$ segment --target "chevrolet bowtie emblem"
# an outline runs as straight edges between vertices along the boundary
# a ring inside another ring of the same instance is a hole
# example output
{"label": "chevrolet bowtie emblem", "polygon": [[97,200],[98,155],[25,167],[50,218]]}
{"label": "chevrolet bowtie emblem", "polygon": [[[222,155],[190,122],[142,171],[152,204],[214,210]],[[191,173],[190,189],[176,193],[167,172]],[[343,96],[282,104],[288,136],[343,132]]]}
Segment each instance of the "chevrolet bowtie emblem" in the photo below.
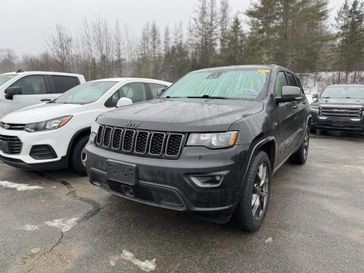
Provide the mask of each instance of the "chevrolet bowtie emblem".
{"label": "chevrolet bowtie emblem", "polygon": [[10,129],[12,127],[8,124],[2,124],[3,128],[8,129]]}

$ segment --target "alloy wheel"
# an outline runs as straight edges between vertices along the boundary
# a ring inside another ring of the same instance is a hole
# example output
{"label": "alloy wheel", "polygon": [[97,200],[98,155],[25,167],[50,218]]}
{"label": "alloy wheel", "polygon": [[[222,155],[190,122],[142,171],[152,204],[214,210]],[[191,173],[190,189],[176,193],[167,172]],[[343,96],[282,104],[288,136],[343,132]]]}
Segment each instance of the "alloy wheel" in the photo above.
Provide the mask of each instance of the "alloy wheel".
{"label": "alloy wheel", "polygon": [[267,206],[269,190],[269,171],[267,166],[266,163],[261,163],[258,168],[256,174],[254,183],[253,187],[252,202],[252,211],[253,217],[259,218],[263,217]]}
{"label": "alloy wheel", "polygon": [[305,159],[307,158],[309,147],[309,133],[310,132],[306,131],[305,138],[304,137],[303,151],[303,155]]}
{"label": "alloy wheel", "polygon": [[84,167],[86,167],[87,156],[85,148],[83,148],[81,152],[81,162]]}

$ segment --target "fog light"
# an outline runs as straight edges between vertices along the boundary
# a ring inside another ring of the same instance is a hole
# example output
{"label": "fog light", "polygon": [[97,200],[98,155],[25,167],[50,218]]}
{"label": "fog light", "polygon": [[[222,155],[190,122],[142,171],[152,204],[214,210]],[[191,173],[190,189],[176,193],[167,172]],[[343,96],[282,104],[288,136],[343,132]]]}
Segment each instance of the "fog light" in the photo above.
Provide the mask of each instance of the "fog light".
{"label": "fog light", "polygon": [[218,187],[222,184],[224,177],[227,173],[228,172],[224,172],[224,173],[215,174],[217,173],[210,174],[196,175],[191,175],[190,177],[193,182],[198,186],[204,188],[209,188]]}

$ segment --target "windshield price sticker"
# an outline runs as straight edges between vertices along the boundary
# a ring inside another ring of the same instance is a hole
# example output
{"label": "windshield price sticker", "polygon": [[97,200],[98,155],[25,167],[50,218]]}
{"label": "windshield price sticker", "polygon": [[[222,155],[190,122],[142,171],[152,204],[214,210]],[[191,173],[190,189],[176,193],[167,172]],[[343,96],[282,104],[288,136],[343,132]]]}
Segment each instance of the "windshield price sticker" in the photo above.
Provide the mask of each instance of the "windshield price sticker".
{"label": "windshield price sticker", "polygon": [[268,73],[271,71],[268,69],[259,69],[258,72],[261,73]]}

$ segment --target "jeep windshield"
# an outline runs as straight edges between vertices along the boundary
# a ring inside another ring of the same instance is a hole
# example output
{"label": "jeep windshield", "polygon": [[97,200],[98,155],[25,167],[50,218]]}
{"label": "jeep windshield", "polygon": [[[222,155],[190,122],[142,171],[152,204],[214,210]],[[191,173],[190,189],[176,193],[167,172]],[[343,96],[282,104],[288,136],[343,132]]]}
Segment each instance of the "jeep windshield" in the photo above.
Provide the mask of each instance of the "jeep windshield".
{"label": "jeep windshield", "polygon": [[333,86],[327,87],[325,91],[322,93],[321,97],[324,98],[346,98],[351,99],[349,98],[358,99],[364,99],[364,85],[360,86]]}
{"label": "jeep windshield", "polygon": [[226,69],[218,70],[211,69],[193,72],[188,74],[166,90],[162,97],[169,98],[195,98],[218,99],[257,99],[266,87],[269,78],[270,70],[268,69]]}
{"label": "jeep windshield", "polygon": [[92,103],[96,101],[100,98],[108,91],[118,82],[115,81],[96,81],[92,82],[88,82],[77,86],[71,89],[53,101],[53,103],[74,104],[87,104]]}
{"label": "jeep windshield", "polygon": [[16,74],[14,73],[10,74],[0,74],[0,86],[5,83],[7,82],[16,76]]}

